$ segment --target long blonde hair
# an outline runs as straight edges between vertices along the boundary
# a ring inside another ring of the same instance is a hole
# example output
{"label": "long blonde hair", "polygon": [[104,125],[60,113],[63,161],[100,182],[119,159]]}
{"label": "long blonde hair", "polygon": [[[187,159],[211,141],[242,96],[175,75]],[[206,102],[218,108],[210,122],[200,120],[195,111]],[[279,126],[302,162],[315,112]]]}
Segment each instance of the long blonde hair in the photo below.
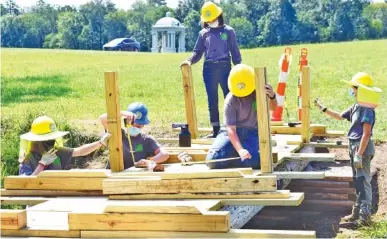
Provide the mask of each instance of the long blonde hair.
{"label": "long blonde hair", "polygon": [[[29,141],[22,139],[20,140],[19,153],[19,160],[18,158],[19,163],[22,163],[31,158],[32,154],[32,152],[38,153],[42,155],[49,150],[45,145],[43,144],[49,142],[47,141]],[[55,141],[53,147],[57,149],[63,148],[64,142],[63,136],[54,140]]]}

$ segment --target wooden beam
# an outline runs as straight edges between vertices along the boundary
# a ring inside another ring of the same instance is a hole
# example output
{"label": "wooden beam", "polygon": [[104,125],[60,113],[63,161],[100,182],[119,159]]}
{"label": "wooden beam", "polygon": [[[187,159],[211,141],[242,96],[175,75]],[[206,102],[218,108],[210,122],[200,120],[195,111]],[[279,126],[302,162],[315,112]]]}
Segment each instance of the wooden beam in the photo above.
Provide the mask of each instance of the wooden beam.
{"label": "wooden beam", "polygon": [[1,236],[4,237],[36,237],[41,238],[39,237],[58,238],[80,238],[81,236],[81,232],[79,231],[59,230],[55,230],[37,229],[26,228],[18,230],[8,230],[1,228]]}
{"label": "wooden beam", "polygon": [[62,178],[50,178],[52,177],[47,178],[43,177],[44,178],[39,178],[35,176],[7,176],[4,181],[4,185],[5,189],[31,189],[36,190],[34,189],[41,190],[80,190],[89,191],[102,190],[102,182],[105,178],[66,178],[65,180]]}
{"label": "wooden beam", "polygon": [[317,136],[330,137],[338,137],[345,136],[345,132],[344,131],[334,130],[328,130],[324,133],[314,133],[313,136]]}
{"label": "wooden beam", "polygon": [[1,229],[6,229],[17,230],[22,228],[26,226],[27,222],[27,215],[25,210],[16,210],[0,209],[1,225]]}
{"label": "wooden beam", "polygon": [[353,176],[352,171],[347,172],[343,173],[339,172],[331,172],[327,171],[329,172],[325,172],[326,178],[324,179],[332,181],[347,182],[353,182]]}
{"label": "wooden beam", "polygon": [[175,151],[207,151],[213,146],[210,145],[193,145],[190,147],[163,147],[165,150],[169,152],[172,151],[172,152]]}
{"label": "wooden beam", "polygon": [[259,149],[261,169],[262,173],[269,173],[273,172],[273,163],[272,150],[270,128],[270,123],[268,102],[268,98],[266,94],[265,87],[267,82],[266,69],[264,66],[259,68],[255,68],[255,76],[256,94],[257,116],[258,125],[259,143]]}
{"label": "wooden beam", "polygon": [[119,99],[118,72],[105,72],[105,93],[107,112],[107,116],[108,132],[112,134],[112,136],[109,141],[109,151],[110,155],[109,157],[110,167],[113,172],[121,172],[124,168],[123,158],[122,143],[121,120],[121,116]]}
{"label": "wooden beam", "polygon": [[27,190],[23,189],[17,190],[12,190],[0,189],[0,192],[1,196],[99,196],[103,195],[102,190],[96,191],[79,191],[73,190],[75,191],[55,190]]}
{"label": "wooden beam", "polygon": [[320,193],[333,193],[340,194],[340,193],[344,194],[355,195],[355,189],[353,188],[345,187],[347,188],[334,187],[330,188],[326,187],[322,187],[306,186],[290,186],[286,188],[289,189],[293,191],[301,191],[307,193],[315,193],[313,192]]}
{"label": "wooden beam", "polygon": [[[202,139],[196,139],[192,138],[191,141],[192,144],[205,145],[212,145],[214,138]],[[179,141],[179,139],[177,138],[157,138],[157,141],[161,143],[178,143]]]}
{"label": "wooden beam", "polygon": [[28,205],[30,206],[39,204],[47,201],[51,199],[50,198],[36,197],[0,197],[1,203],[3,205]]}
{"label": "wooden beam", "polygon": [[197,118],[196,113],[196,106],[195,101],[194,86],[193,82],[191,66],[189,65],[183,65],[181,66],[182,78],[183,88],[184,92],[184,96],[186,111],[186,116],[187,122],[189,126],[189,130],[191,134],[191,139],[195,139],[199,137],[198,130]]}
{"label": "wooden beam", "polygon": [[69,226],[70,230],[98,230],[102,231],[106,230],[113,231],[127,230],[134,231],[154,231],[195,232],[227,232],[230,228],[230,222],[229,212],[219,211],[214,212],[209,212],[205,215],[185,214],[154,214],[150,215],[146,213],[104,213],[100,214],[84,213],[69,213]]}
{"label": "wooden beam", "polygon": [[301,126],[302,124],[301,130],[301,134],[303,143],[307,143],[310,142],[310,70],[309,66],[303,66],[302,69],[301,76],[301,80],[302,84],[301,88],[302,94],[301,92],[302,98],[302,109]]}
{"label": "wooden beam", "polygon": [[103,181],[103,194],[125,194],[148,193],[198,193],[221,192],[253,192],[272,191],[276,191],[276,176],[246,176],[242,178],[224,178],[202,179],[191,179],[171,180],[149,179],[107,179]]}
{"label": "wooden beam", "polygon": [[347,143],[339,144],[335,143],[337,142],[326,142],[322,143],[314,142],[310,142],[308,143],[303,143],[303,146],[309,147],[313,147],[330,148],[343,148],[347,149],[348,148],[348,144]]}
{"label": "wooden beam", "polygon": [[110,174],[111,170],[101,169],[77,169],[73,170],[46,170],[41,172],[37,177],[41,177],[68,178],[107,178]]}
{"label": "wooden beam", "polygon": [[316,187],[320,187],[337,188],[351,188],[351,186],[349,182],[337,182],[322,180],[295,180],[291,182],[293,183],[291,184],[296,184],[297,186]]}
{"label": "wooden beam", "polygon": [[138,194],[116,195],[109,195],[109,199],[114,200],[154,200],[155,198],[162,199],[286,199],[290,197],[290,190],[276,190],[278,191],[270,192],[248,193],[243,194],[229,193],[188,193],[166,194]]}
{"label": "wooden beam", "polygon": [[349,195],[347,194],[329,193],[305,193],[305,198],[308,199],[328,200],[347,200],[349,199]]}
{"label": "wooden beam", "polygon": [[282,172],[273,172],[273,174],[277,176],[278,179],[288,178],[289,179],[324,179],[325,175],[325,173],[323,172],[300,172],[288,171],[284,171]]}
{"label": "wooden beam", "polygon": [[128,234],[132,238],[316,238],[316,234],[315,231],[302,231],[280,230],[261,230],[239,229],[232,229],[226,233],[214,233],[192,232],[172,232],[136,231],[81,231],[81,238],[128,238]]}
{"label": "wooden beam", "polygon": [[293,161],[303,160],[314,161],[329,162],[333,162],[335,159],[335,154],[333,153],[290,153],[283,156],[284,160]]}
{"label": "wooden beam", "polygon": [[303,200],[304,198],[304,193],[290,193],[290,197],[285,199],[225,199],[221,200],[223,205],[234,205],[253,206],[261,205],[264,206],[299,206]]}
{"label": "wooden beam", "polygon": [[[203,150],[194,150],[196,151],[185,150],[193,159],[195,161],[202,161],[206,160],[207,152]],[[169,156],[168,162],[171,163],[180,163],[180,161],[178,158],[179,152],[180,154],[183,150],[179,151],[170,151],[168,152]]]}

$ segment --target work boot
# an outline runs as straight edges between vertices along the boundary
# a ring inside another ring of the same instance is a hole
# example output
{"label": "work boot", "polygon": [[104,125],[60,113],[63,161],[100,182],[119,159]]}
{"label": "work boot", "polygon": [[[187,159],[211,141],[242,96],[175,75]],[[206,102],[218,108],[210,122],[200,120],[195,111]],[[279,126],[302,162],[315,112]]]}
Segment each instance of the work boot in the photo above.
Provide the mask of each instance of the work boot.
{"label": "work boot", "polygon": [[350,229],[357,229],[362,226],[366,226],[370,225],[371,221],[371,210],[369,205],[364,204],[364,207],[362,204],[359,210],[359,215],[357,220],[348,222],[344,222],[339,224],[339,227]]}
{"label": "work boot", "polygon": [[344,222],[352,222],[356,221],[359,217],[360,210],[360,206],[353,206],[352,211],[352,213],[351,214],[346,216],[341,219]]}

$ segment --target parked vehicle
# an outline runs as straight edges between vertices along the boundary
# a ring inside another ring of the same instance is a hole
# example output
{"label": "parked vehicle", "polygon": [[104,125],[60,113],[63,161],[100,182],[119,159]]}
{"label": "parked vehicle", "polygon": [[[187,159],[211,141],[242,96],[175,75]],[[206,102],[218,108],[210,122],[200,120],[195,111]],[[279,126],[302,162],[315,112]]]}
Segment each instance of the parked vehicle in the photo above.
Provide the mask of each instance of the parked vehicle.
{"label": "parked vehicle", "polygon": [[127,38],[117,38],[103,45],[103,50],[112,51],[139,51],[140,49],[140,43],[133,39]]}

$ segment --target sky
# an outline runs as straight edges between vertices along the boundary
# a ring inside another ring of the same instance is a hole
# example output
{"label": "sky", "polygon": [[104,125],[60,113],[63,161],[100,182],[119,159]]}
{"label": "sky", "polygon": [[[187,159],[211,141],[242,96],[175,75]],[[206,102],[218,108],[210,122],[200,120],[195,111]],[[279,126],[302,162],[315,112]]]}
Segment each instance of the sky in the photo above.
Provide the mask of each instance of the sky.
{"label": "sky", "polygon": [[[47,3],[59,5],[71,5],[78,6],[90,1],[91,0],[45,0]],[[127,10],[136,0],[110,0],[114,3],[115,3],[118,8]],[[13,0],[17,3],[16,4],[22,7],[28,7],[33,5],[38,1],[36,0]],[[168,6],[172,8],[176,8],[178,4],[178,0],[166,0]],[[5,0],[0,0],[1,4],[5,2]]]}

